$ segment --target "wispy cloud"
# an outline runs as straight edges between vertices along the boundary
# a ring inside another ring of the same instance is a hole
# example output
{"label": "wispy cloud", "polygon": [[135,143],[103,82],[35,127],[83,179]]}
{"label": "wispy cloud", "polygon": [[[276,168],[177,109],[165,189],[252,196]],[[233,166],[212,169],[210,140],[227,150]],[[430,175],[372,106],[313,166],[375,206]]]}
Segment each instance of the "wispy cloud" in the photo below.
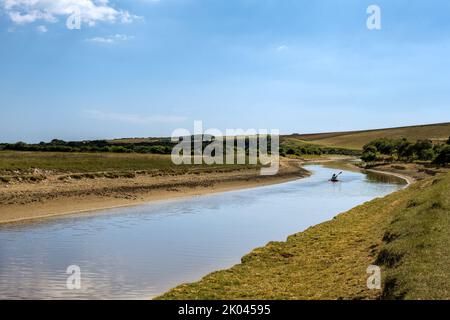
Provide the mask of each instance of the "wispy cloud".
{"label": "wispy cloud", "polygon": [[44,33],[48,32],[48,28],[47,27],[43,25],[40,25],[36,27],[36,30],[40,33]]}
{"label": "wispy cloud", "polygon": [[120,42],[122,42],[130,40],[134,38],[134,36],[130,36],[121,34],[117,34],[113,35],[105,37],[97,37],[86,39],[86,41],[96,43],[110,44],[114,44]]}
{"label": "wispy cloud", "polygon": [[132,14],[125,10],[119,9],[111,5],[108,0],[0,0],[0,6],[3,10],[15,24],[26,24],[38,21],[51,22],[56,22],[60,16],[67,17],[71,15],[77,10],[80,14],[82,22],[92,26],[99,22],[114,22],[119,21],[123,23],[129,23],[141,17]]}
{"label": "wispy cloud", "polygon": [[84,110],[83,113],[92,119],[121,122],[125,123],[136,124],[143,124],[166,123],[177,123],[186,121],[187,119],[186,117],[176,116],[158,115],[148,116],[144,116],[136,114],[120,113],[114,113],[104,112],[97,110]]}
{"label": "wispy cloud", "polygon": [[281,45],[279,46],[275,49],[279,52],[281,52],[289,50],[289,47],[286,45]]}

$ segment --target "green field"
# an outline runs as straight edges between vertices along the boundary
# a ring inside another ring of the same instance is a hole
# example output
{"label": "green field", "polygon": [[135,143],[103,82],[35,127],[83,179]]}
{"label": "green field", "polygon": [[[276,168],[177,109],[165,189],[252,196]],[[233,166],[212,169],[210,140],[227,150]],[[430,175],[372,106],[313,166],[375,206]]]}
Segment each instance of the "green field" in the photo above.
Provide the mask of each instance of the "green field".
{"label": "green field", "polygon": [[133,153],[89,153],[85,152],[81,153],[57,152],[32,152],[10,151],[0,151],[0,173],[7,174],[15,171],[18,173],[30,171],[32,169],[48,170],[57,173],[82,173],[112,171],[152,171],[165,172],[169,171],[202,170],[208,171],[217,169],[226,170],[228,169],[233,170],[248,167],[244,165],[187,165],[177,166],[172,163],[170,155],[141,154]]}
{"label": "green field", "polygon": [[297,134],[283,137],[282,139],[297,140],[301,143],[306,143],[321,146],[354,149],[361,149],[368,142],[381,138],[397,139],[406,138],[413,142],[420,139],[430,139],[436,142],[444,142],[450,137],[450,123],[444,123],[440,124],[436,124],[415,126],[361,131],[341,132],[337,132],[313,134]]}
{"label": "green field", "polygon": [[170,160],[170,156],[160,155],[130,154],[100,153],[73,153],[51,152],[26,152],[2,151],[0,154],[0,171],[20,170],[27,170],[31,168],[35,168],[60,172],[86,172],[109,171],[147,170],[156,169],[167,169],[172,168],[172,164]]}
{"label": "green field", "polygon": [[[158,299],[375,299],[379,298],[450,299],[450,225],[450,173],[420,181],[406,189],[366,203],[336,217],[332,220],[310,228],[306,231],[290,236],[286,242],[273,242],[264,247],[256,249],[242,258],[242,263],[230,269],[212,273],[196,283],[182,285],[168,292]],[[368,265],[377,264],[382,268],[383,282],[383,290],[368,290],[366,283],[368,276],[366,272]]]}

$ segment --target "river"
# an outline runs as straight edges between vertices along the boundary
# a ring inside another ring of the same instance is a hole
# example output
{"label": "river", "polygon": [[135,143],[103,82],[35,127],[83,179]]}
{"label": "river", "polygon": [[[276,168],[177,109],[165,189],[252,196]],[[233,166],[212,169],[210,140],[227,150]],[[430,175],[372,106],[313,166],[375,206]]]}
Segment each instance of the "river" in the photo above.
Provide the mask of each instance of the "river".
{"label": "river", "polygon": [[[230,267],[239,262],[241,257],[256,247],[262,246],[271,241],[284,241],[287,236],[332,218],[336,215],[366,201],[388,194],[403,187],[401,183],[378,178],[358,172],[344,171],[339,184],[327,181],[335,170],[318,165],[305,167],[314,173],[311,177],[281,184],[196,197],[150,203],[145,205],[101,211],[90,214],[75,215],[19,224],[0,225],[0,299],[147,299],[164,292],[181,283],[195,281],[213,271]],[[81,273],[81,289],[69,290],[66,285],[68,275],[65,270],[72,265],[79,266]]]}

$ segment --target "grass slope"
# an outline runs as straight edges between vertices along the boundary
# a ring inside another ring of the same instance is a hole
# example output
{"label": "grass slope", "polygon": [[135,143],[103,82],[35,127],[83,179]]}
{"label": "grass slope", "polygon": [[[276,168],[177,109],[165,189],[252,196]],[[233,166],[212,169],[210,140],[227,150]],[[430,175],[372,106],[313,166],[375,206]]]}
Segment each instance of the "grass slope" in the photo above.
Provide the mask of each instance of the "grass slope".
{"label": "grass slope", "polygon": [[[385,298],[450,298],[450,235],[449,200],[450,175],[446,174],[419,182],[409,188],[366,203],[336,217],[332,220],[310,228],[304,232],[290,236],[286,242],[273,242],[264,247],[255,250],[242,258],[242,263],[229,269],[212,273],[196,283],[180,285],[158,299],[375,299],[381,296]],[[366,289],[367,267],[376,262],[382,267],[385,283],[383,291]]]}
{"label": "grass slope", "polygon": [[417,185],[406,203],[397,212],[392,222],[387,229],[384,236],[384,243],[379,254],[377,263],[385,267],[385,282],[383,298],[388,299],[450,299],[450,175],[427,180]]}
{"label": "grass slope", "polygon": [[383,129],[360,131],[323,133],[317,134],[305,134],[286,136],[285,137],[293,138],[305,142],[318,145],[330,147],[336,147],[354,149],[361,149],[367,143],[379,138],[388,138],[395,139],[405,137],[412,141],[415,141],[419,139],[430,139],[436,141],[446,141],[450,135],[450,123],[444,123],[440,124],[435,124],[404,127]]}

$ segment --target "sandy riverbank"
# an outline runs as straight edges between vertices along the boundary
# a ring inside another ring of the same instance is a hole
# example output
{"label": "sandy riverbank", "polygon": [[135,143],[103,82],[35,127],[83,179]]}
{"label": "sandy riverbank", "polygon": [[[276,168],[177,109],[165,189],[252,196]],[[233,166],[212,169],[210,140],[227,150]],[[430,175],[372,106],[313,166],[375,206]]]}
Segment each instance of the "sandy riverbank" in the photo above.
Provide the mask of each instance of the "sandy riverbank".
{"label": "sandy riverbank", "polygon": [[139,176],[129,179],[124,178],[114,179],[88,179],[76,181],[69,181],[49,180],[44,183],[25,183],[0,186],[0,224],[25,221],[112,208],[142,204],[147,202],[208,194],[285,182],[305,177],[310,174],[301,167],[301,162],[294,160],[283,160],[278,174],[274,176],[260,176],[258,168],[202,173],[191,173],[179,175],[159,176]]}
{"label": "sandy riverbank", "polygon": [[397,177],[406,181],[408,185],[410,185],[418,181],[440,174],[449,172],[449,169],[444,167],[437,167],[416,163],[389,163],[387,164],[382,164],[374,166],[370,166],[366,169],[362,169],[363,171],[389,175]]}
{"label": "sandy riverbank", "polygon": [[395,173],[396,172],[377,170],[371,169],[367,169],[363,171],[369,172],[387,175],[393,176],[401,179],[405,181],[407,185],[408,186],[412,184],[417,181],[414,177],[403,174]]}

